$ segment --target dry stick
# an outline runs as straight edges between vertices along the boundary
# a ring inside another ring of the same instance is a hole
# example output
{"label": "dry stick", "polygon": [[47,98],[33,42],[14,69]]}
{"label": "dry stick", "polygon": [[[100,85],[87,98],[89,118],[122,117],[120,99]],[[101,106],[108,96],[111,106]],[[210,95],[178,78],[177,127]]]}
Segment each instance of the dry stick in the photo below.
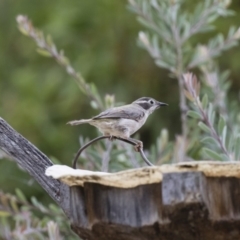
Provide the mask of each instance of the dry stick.
{"label": "dry stick", "polygon": [[[107,138],[111,139],[112,138],[117,139],[124,142],[128,143],[132,145],[137,146],[138,144],[137,139],[136,141],[133,139],[125,139],[120,137],[110,136],[101,136],[92,140],[85,145],[79,149],[73,161],[73,165],[72,165],[75,170],[77,167],[77,161],[80,155],[84,149],[85,149],[94,143],[94,142]],[[141,148],[140,146],[139,151],[143,159],[149,167],[150,166],[154,166],[147,158],[144,153],[142,146]]]}

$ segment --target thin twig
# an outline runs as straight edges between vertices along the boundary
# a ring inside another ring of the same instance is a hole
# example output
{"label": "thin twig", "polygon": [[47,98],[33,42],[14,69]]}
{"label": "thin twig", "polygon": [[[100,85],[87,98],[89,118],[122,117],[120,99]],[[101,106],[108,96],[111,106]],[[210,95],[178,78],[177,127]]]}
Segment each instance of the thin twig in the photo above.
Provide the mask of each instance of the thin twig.
{"label": "thin twig", "polygon": [[55,45],[52,41],[50,37],[45,38],[42,32],[37,29],[33,26],[31,21],[25,16],[21,15],[17,16],[17,21],[19,28],[20,31],[24,34],[32,38],[36,43],[40,50],[39,52],[43,54],[44,55],[52,57],[63,67],[64,67],[68,74],[73,77],[76,82],[83,93],[87,95],[90,99],[94,100],[100,109],[103,110],[104,108],[101,100],[97,93],[92,90],[89,84],[88,85],[82,76],[82,75],[73,68],[68,58],[65,57],[63,51],[58,51],[57,47]]}

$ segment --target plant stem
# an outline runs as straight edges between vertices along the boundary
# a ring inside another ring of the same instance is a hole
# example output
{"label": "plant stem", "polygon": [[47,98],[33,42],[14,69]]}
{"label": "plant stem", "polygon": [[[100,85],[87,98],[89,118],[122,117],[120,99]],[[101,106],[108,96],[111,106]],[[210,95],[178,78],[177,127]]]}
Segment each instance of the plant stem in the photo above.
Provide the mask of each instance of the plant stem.
{"label": "plant stem", "polygon": [[[186,114],[188,109],[184,92],[184,80],[182,76],[183,76],[183,61],[182,46],[182,42],[179,31],[180,32],[175,19],[172,23],[171,28],[175,44],[177,61],[176,62],[176,69],[174,73],[176,78],[177,78],[179,87],[179,100],[180,100],[179,104],[181,115],[181,126],[183,141],[183,148],[185,149],[186,144],[186,140],[188,132],[187,119],[187,114]],[[182,151],[182,156],[179,157],[181,162],[182,161],[183,161],[185,157],[185,151],[186,150]]]}
{"label": "plant stem", "polygon": [[196,99],[197,105],[201,113],[202,117],[202,119],[211,130],[211,134],[214,139],[218,142],[219,146],[223,152],[229,159],[230,161],[231,159],[231,157],[229,153],[223,143],[221,138],[220,137],[217,133],[214,127],[211,123],[207,115],[201,106],[201,105],[198,99]]}
{"label": "plant stem", "polygon": [[179,94],[180,101],[179,104],[180,109],[181,113],[181,124],[182,134],[185,139],[186,139],[188,133],[187,120],[187,114],[186,114],[188,110],[187,104],[186,102],[186,98],[184,94],[184,81],[182,77],[183,76],[178,76]]}
{"label": "plant stem", "polygon": [[59,51],[55,45],[52,41],[50,37],[45,38],[43,33],[34,27],[31,21],[25,16],[21,15],[17,16],[17,21],[19,28],[20,31],[24,34],[32,38],[36,43],[40,50],[43,50],[43,54],[50,57],[54,58],[59,65],[63,67],[70,76],[73,77],[77,84],[84,94],[88,96],[91,100],[95,101],[99,109],[104,110],[104,107],[102,102],[98,94],[92,90],[91,85],[88,84],[79,72],[76,71],[72,66],[69,60],[64,56],[64,52],[63,51]]}

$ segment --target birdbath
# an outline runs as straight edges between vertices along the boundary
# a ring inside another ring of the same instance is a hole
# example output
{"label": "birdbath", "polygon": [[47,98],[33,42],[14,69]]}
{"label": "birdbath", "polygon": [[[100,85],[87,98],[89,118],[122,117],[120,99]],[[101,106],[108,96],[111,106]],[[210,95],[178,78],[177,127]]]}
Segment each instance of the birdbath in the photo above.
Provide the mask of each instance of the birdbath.
{"label": "birdbath", "polygon": [[58,179],[70,187],[70,206],[72,206],[71,221],[73,229],[84,239],[108,240],[106,239],[127,240],[137,239],[141,240],[152,239],[150,240],[164,239],[168,240],[177,239],[191,240],[195,239],[210,240],[228,240],[240,239],[240,162],[230,162],[226,163],[220,162],[201,161],[197,162],[188,162],[177,164],[171,164],[153,167],[147,167],[114,173],[95,172],[71,168],[67,166],[57,165],[49,167],[46,171],[46,175]]}

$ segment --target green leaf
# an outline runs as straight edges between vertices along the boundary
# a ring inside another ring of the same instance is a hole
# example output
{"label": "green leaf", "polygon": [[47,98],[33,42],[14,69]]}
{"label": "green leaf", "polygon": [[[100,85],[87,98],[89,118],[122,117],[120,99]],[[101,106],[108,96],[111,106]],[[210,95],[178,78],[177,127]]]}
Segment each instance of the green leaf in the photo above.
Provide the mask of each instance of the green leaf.
{"label": "green leaf", "polygon": [[148,23],[150,22],[141,17],[137,17],[137,20],[143,25],[151,29],[152,26],[150,25],[152,24]]}
{"label": "green leaf", "polygon": [[204,132],[211,133],[211,129],[205,124],[203,122],[199,122],[198,125]]}
{"label": "green leaf", "polygon": [[218,133],[221,134],[222,134],[224,126],[226,125],[226,123],[223,117],[221,116],[218,123]]}
{"label": "green leaf", "polygon": [[23,35],[28,36],[29,36],[29,32],[26,30],[24,29],[26,28],[24,28],[20,26],[19,25],[19,30]]}
{"label": "green leaf", "polygon": [[212,15],[207,18],[207,22],[210,23],[211,23],[217,19],[218,17],[218,15],[216,14],[214,14]]}
{"label": "green leaf", "polygon": [[198,112],[190,110],[190,111],[187,112],[187,115],[193,118],[197,119],[201,119],[202,118],[200,114]]}
{"label": "green leaf", "polygon": [[[97,98],[95,99],[100,99],[100,98],[97,87],[96,86],[93,82],[92,84],[91,82],[90,87],[92,94]],[[96,101],[97,106],[98,104]],[[98,108],[99,106],[96,107]]]}
{"label": "green leaf", "polygon": [[228,80],[228,79],[230,76],[230,71],[229,70],[225,70],[225,71],[221,73],[220,78],[221,81],[223,82],[227,80]]}
{"label": "green leaf", "polygon": [[226,146],[226,142],[227,132],[227,126],[225,125],[222,132],[222,138],[223,146]]}
{"label": "green leaf", "polygon": [[10,202],[11,207],[15,213],[19,212],[19,209],[17,204],[15,198],[14,199],[12,198],[11,197]]}
{"label": "green leaf", "polygon": [[240,136],[238,136],[235,141],[234,151],[235,159],[236,160],[240,160]]}
{"label": "green leaf", "polygon": [[187,99],[188,97],[188,101],[189,99],[192,103],[194,101],[194,97],[189,93],[191,92],[188,92],[188,91],[184,89],[184,93],[186,97]]}
{"label": "green leaf", "polygon": [[46,50],[45,50],[38,48],[36,51],[41,55],[47,57],[51,57],[52,56],[51,53],[50,53]]}
{"label": "green leaf", "polygon": [[27,203],[27,200],[25,196],[21,190],[17,188],[15,191],[18,198],[18,199],[24,203]]}
{"label": "green leaf", "polygon": [[213,111],[210,117],[210,121],[212,124],[213,125],[214,125],[216,113],[217,112]]}
{"label": "green leaf", "polygon": [[31,198],[31,202],[34,206],[38,207],[39,206],[39,202],[37,201],[36,197],[32,196]]}
{"label": "green leaf", "polygon": [[204,110],[207,106],[208,104],[208,96],[209,95],[205,94],[202,99],[202,106]]}
{"label": "green leaf", "polygon": [[228,33],[228,38],[232,38],[236,31],[236,27],[235,26],[231,26]]}
{"label": "green leaf", "polygon": [[157,56],[159,55],[159,41],[158,43],[159,40],[157,35],[155,35],[157,34],[153,35],[152,40],[152,44]]}
{"label": "green leaf", "polygon": [[60,213],[61,211],[59,207],[54,204],[50,204],[49,206],[49,210],[51,211],[56,215]]}
{"label": "green leaf", "polygon": [[228,81],[224,83],[222,87],[223,90],[227,91],[231,86],[231,83],[232,82]]}
{"label": "green leaf", "polygon": [[155,62],[157,66],[159,66],[167,69],[171,69],[171,66],[167,63],[162,60],[156,60]]}
{"label": "green leaf", "polygon": [[203,148],[202,150],[205,155],[211,159],[208,160],[220,160],[222,161],[223,159],[221,155],[216,152],[212,150],[207,148]]}
{"label": "green leaf", "polygon": [[90,104],[93,109],[98,109],[98,105],[96,101],[92,100],[91,102],[90,100]]}
{"label": "green leaf", "polygon": [[121,154],[125,154],[126,152],[126,150],[124,149],[120,149],[122,150],[112,150],[111,155],[113,157],[114,157]]}
{"label": "green leaf", "polygon": [[222,45],[224,42],[224,38],[223,34],[221,34],[217,35],[217,37],[218,43]]}
{"label": "green leaf", "polygon": [[97,89],[95,84],[94,83],[90,83],[89,85],[91,89],[91,91],[93,94],[97,94]]}
{"label": "green leaf", "polygon": [[200,141],[206,144],[212,144],[218,146],[218,142],[216,141],[217,140],[212,137],[206,137],[204,138]]}
{"label": "green leaf", "polygon": [[49,35],[47,35],[46,40],[46,41],[49,46],[53,46],[54,44],[51,36]]}
{"label": "green leaf", "polygon": [[0,217],[7,217],[11,216],[11,213],[10,213],[6,211],[0,211]]}
{"label": "green leaf", "polygon": [[31,199],[31,203],[42,212],[45,213],[48,211],[40,202],[39,203],[36,197],[32,196]]}
{"label": "green leaf", "polygon": [[208,117],[210,121],[213,111],[213,107],[212,103],[209,103],[208,109],[207,113],[208,111]]}
{"label": "green leaf", "polygon": [[169,133],[167,129],[162,129],[160,134],[160,138],[158,138],[157,145],[158,147],[159,145],[160,149],[164,149],[167,145],[169,141]]}
{"label": "green leaf", "polygon": [[148,5],[146,1],[143,1],[142,4],[142,11],[144,15],[148,15]]}

